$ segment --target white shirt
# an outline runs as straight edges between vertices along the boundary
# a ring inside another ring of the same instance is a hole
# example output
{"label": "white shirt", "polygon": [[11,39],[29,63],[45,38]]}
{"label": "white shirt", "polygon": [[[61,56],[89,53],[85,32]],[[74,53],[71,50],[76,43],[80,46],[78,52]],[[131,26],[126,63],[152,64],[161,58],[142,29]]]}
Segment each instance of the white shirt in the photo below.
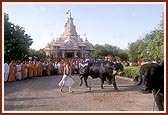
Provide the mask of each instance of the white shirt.
{"label": "white shirt", "polygon": [[8,64],[6,62],[4,65],[4,73],[9,73],[9,69],[10,69]]}

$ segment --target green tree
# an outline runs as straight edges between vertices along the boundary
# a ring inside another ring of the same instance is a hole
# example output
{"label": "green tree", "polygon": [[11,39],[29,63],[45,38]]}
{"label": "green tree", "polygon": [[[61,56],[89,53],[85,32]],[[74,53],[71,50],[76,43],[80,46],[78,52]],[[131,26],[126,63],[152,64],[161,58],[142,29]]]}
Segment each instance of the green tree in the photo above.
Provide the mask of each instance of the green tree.
{"label": "green tree", "polygon": [[163,30],[159,30],[157,29],[155,30],[154,30],[152,34],[153,34],[154,38],[154,39],[149,42],[148,47],[150,50],[150,55],[149,53],[151,60],[159,60],[163,59],[164,55],[164,34]]}
{"label": "green tree", "polygon": [[104,57],[110,55],[115,56],[117,60],[124,61],[128,60],[128,56],[126,52],[125,54],[124,50],[121,50],[119,47],[110,45],[109,44],[99,45],[97,44],[93,47],[97,50],[94,51],[94,56],[99,57]]}
{"label": "green tree", "polygon": [[45,58],[46,56],[44,49],[41,49],[37,51],[37,55],[41,60],[41,58]]}
{"label": "green tree", "polygon": [[118,52],[118,56],[121,62],[122,61],[128,61],[129,60],[128,55],[126,52],[126,50],[124,50],[120,49]]}
{"label": "green tree", "polygon": [[130,43],[128,49],[129,49],[128,54],[130,62],[131,61],[137,62],[139,60],[143,58],[144,59],[146,59],[147,54],[146,53],[147,43],[143,40],[137,40],[136,42]]}
{"label": "green tree", "polygon": [[28,54],[28,50],[31,45],[33,42],[30,36],[26,34],[25,35],[25,31],[24,28],[17,25],[15,25],[10,22],[9,23],[9,18],[8,14],[4,13],[4,58],[5,62],[7,59],[8,61],[13,60],[23,60]]}

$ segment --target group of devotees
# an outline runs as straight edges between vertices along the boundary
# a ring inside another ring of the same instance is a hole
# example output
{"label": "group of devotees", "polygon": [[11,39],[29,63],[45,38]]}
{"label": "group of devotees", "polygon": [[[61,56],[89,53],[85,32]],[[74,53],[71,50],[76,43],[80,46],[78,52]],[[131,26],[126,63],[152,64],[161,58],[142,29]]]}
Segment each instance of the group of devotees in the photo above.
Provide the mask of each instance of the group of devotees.
{"label": "group of devotees", "polygon": [[67,58],[63,59],[59,59],[55,60],[48,59],[44,61],[21,61],[17,61],[13,60],[9,63],[7,60],[4,64],[4,82],[14,82],[20,80],[24,80],[28,78],[40,77],[45,76],[58,75],[62,75],[62,78],[58,85],[60,86],[60,92],[64,92],[62,90],[64,86],[70,87],[69,88],[69,93],[73,93],[72,89],[71,88],[74,83],[75,83],[74,79],[72,79],[71,74],[79,74],[79,70],[81,63],[86,61],[89,59],[71,58]]}
{"label": "group of devotees", "polygon": [[17,61],[13,60],[9,63],[7,60],[4,64],[4,82],[14,82],[18,80],[24,80],[28,78],[40,77],[44,76],[59,75],[63,75],[62,79],[59,83],[58,85],[60,86],[60,91],[61,93],[64,86],[68,86],[69,88],[69,92],[72,93],[71,86],[76,82],[71,78],[71,74],[78,74],[79,72],[79,66],[82,60],[83,62],[84,60],[73,58],[75,59],[64,59],[54,60],[36,61]]}
{"label": "group of devotees", "polygon": [[4,64],[4,82],[14,82],[18,80],[24,80],[28,78],[38,77],[56,75],[62,75],[62,78],[58,85],[60,86],[60,91],[61,93],[64,86],[68,86],[69,88],[69,92],[71,93],[73,92],[71,88],[72,86],[75,82],[73,78],[72,79],[71,74],[79,74],[80,70],[81,63],[88,61],[88,60],[94,62],[99,61],[103,61],[104,59],[95,60],[76,58],[67,58],[63,59],[59,59],[55,60],[49,59],[42,61],[34,61],[17,61],[13,60],[9,63],[7,60]]}

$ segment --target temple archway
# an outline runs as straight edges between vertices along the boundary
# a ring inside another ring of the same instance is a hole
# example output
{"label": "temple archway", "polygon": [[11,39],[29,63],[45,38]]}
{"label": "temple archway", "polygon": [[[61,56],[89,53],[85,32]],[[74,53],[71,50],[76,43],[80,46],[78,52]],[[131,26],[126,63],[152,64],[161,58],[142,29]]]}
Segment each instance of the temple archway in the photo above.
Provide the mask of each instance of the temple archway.
{"label": "temple archway", "polygon": [[74,53],[72,52],[66,52],[65,55],[66,58],[70,58],[74,57]]}

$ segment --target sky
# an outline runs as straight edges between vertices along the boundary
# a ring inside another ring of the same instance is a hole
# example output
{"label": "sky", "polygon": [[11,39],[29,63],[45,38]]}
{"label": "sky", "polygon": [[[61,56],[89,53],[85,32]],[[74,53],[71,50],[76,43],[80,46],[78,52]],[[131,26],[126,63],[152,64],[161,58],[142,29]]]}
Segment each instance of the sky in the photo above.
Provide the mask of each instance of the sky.
{"label": "sky", "polygon": [[97,44],[103,45],[106,44],[119,47],[121,49],[128,49],[128,44],[134,42],[138,39],[142,38],[147,33],[149,33],[156,28],[157,28],[162,18],[161,18],[164,11],[164,3],[133,3],[102,3],[61,3],[57,2],[51,3],[9,3],[5,2],[3,5],[3,11],[9,15],[9,22],[11,22],[24,28],[26,34],[30,35],[33,40],[33,44],[30,48],[37,50],[41,49],[46,47],[47,43],[51,42],[52,38],[56,39],[60,37],[64,30],[64,26],[67,21],[67,17],[66,12],[71,9],[71,13],[76,30],[78,34],[81,38],[85,39],[84,33],[89,41],[94,45]]}

